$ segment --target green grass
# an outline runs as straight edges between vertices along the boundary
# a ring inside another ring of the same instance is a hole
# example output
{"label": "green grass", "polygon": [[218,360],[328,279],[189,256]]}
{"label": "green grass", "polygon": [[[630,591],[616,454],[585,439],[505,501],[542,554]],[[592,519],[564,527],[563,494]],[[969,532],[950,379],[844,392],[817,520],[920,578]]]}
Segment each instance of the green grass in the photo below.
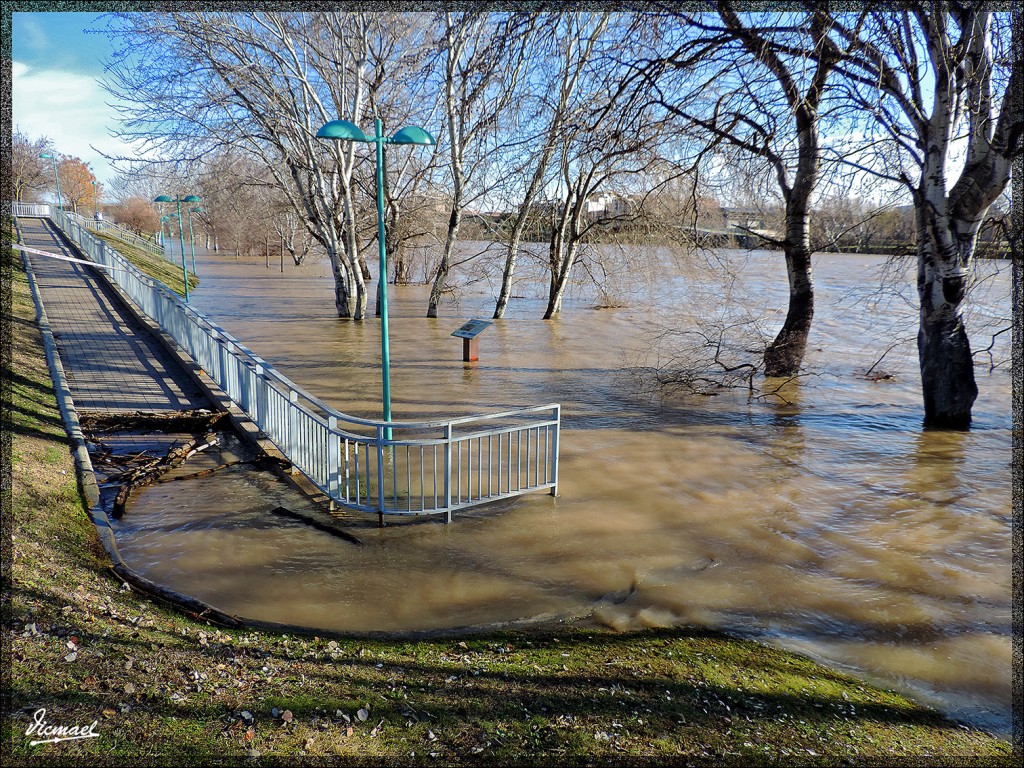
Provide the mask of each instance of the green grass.
{"label": "green grass", "polygon": [[[3,629],[11,652],[5,687],[12,695],[14,716],[5,720],[1,736],[16,765],[123,764],[194,766],[248,761],[254,764],[344,762],[396,765],[750,764],[844,764],[866,758],[883,765],[915,758],[925,764],[978,757],[993,765],[1013,763],[1008,743],[948,721],[912,701],[779,650],[706,632],[679,630],[634,634],[601,633],[565,625],[544,630],[417,641],[331,637],[247,629],[226,631],[191,618],[126,587],[112,575],[79,495],[40,346],[24,275],[14,273],[14,345],[10,375],[15,376],[13,441],[19,460],[13,469],[12,591]],[[33,746],[25,732],[38,708],[46,708],[50,723],[66,725],[97,723],[98,738]]]}
{"label": "green grass", "polygon": [[[179,295],[184,295],[184,283],[182,271],[180,264],[173,264],[162,257],[147,250],[131,244],[104,232],[92,233],[103,240],[116,250],[147,275],[162,282]],[[199,279],[189,272],[189,291],[194,290],[199,284]]]}

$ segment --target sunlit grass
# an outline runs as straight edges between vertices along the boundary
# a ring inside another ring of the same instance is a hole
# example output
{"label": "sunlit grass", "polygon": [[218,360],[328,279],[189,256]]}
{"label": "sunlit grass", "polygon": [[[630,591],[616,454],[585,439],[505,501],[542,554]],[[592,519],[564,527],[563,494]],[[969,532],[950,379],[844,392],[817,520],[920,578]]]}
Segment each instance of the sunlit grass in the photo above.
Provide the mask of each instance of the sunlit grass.
{"label": "sunlit grass", "polygon": [[[184,281],[181,265],[170,262],[162,257],[147,250],[127,243],[118,238],[104,232],[92,233],[103,240],[120,253],[143,272],[149,276],[161,282],[180,295],[184,295]],[[194,290],[199,284],[199,279],[189,271],[189,291]]]}

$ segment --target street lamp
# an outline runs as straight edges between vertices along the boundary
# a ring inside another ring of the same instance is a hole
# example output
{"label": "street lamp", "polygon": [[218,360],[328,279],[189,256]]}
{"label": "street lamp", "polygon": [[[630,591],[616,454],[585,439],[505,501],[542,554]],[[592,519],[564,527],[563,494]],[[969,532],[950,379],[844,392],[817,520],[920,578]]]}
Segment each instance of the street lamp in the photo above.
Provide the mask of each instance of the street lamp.
{"label": "street lamp", "polygon": [[191,213],[194,212],[200,213],[204,210],[201,207],[197,206],[188,208],[188,217],[190,241],[192,263],[193,269],[193,274],[197,273],[195,257],[195,248],[193,230],[191,220]]}
{"label": "street lamp", "polygon": [[62,210],[62,204],[56,160],[54,155],[44,153],[39,155],[39,158],[46,159],[51,159],[55,180],[57,198],[58,208]]}
{"label": "street lamp", "polygon": [[[340,141],[355,141],[375,144],[379,262],[379,279],[381,326],[382,382],[383,416],[385,422],[391,422],[390,369],[387,294],[387,271],[385,237],[383,148],[385,143],[423,145],[435,145],[436,141],[426,130],[415,126],[408,126],[401,129],[391,138],[383,137],[382,122],[378,117],[375,121],[375,137],[367,137],[361,129],[353,123],[345,120],[334,120],[323,125],[315,134],[319,138]],[[387,438],[391,437],[389,428]]]}
{"label": "street lamp", "polygon": [[184,297],[187,304],[189,297],[188,276],[184,250],[183,229],[181,218],[181,202],[192,203],[200,202],[201,198],[195,195],[189,195],[183,198],[172,198],[166,195],[158,195],[153,202],[163,203],[176,202],[177,210],[176,216],[178,220],[179,232],[179,238],[184,284]]}
{"label": "street lamp", "polygon": [[[164,228],[164,224],[175,218],[175,214],[165,215],[160,217],[160,244],[162,248],[165,246]],[[170,229],[168,224],[167,232],[170,237]]]}

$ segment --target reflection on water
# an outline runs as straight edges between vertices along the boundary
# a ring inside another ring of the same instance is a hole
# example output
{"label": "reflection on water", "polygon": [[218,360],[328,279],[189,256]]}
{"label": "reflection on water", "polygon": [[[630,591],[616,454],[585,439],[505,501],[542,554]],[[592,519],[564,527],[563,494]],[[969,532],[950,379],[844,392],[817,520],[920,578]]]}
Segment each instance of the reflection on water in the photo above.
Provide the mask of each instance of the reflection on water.
{"label": "reflection on water", "polygon": [[[538,494],[457,516],[455,524],[402,524],[376,529],[374,517],[352,521],[366,545],[362,549],[269,511],[279,504],[295,506],[295,498],[269,479],[241,471],[206,480],[186,498],[173,483],[142,492],[117,534],[123,557],[148,576],[246,617],[350,631],[439,629],[573,615],[617,630],[699,623],[774,641],[922,695],[951,713],[1007,733],[1010,721],[1010,378],[1007,368],[978,368],[980,394],[971,433],[922,432],[912,305],[897,296],[873,293],[870,274],[882,260],[863,256],[821,256],[815,265],[819,296],[806,377],[786,385],[781,399],[731,392],[715,397],[650,396],[629,369],[661,353],[660,331],[692,322],[694,296],[718,296],[709,273],[682,272],[672,279],[639,281],[628,307],[596,311],[582,290],[555,322],[541,322],[542,295],[522,285],[508,315],[481,335],[479,364],[461,363],[461,342],[448,334],[470,317],[489,317],[493,302],[486,283],[466,287],[441,319],[424,319],[425,287],[392,288],[392,388],[395,419],[477,412],[517,405],[563,403],[559,498]],[[338,322],[332,315],[332,292],[323,266],[266,270],[261,263],[206,256],[193,303],[304,387],[350,414],[379,415],[379,325]],[[785,269],[776,255],[750,254],[729,294],[772,321],[781,321]],[[972,326],[976,348],[993,318],[1009,317],[1009,277],[1005,271],[986,282]],[[872,382],[860,376],[897,340],[880,365],[892,378]]]}

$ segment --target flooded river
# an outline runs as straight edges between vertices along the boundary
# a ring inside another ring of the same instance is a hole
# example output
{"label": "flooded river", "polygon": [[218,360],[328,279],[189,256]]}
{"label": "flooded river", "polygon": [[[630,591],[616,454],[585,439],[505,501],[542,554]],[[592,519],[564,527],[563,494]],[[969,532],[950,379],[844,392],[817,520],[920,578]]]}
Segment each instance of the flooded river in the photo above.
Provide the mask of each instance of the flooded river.
{"label": "flooded river", "polygon": [[[352,518],[362,549],[270,512],[283,490],[241,471],[203,480],[202,492],[183,496],[173,483],[142,492],[116,533],[123,558],[148,577],[245,617],[347,631],[446,629],[576,615],[614,630],[702,624],[777,643],[914,694],[959,718],[1008,734],[1011,714],[1011,386],[1008,332],[995,337],[992,353],[977,356],[980,393],[969,433],[922,432],[912,271],[903,273],[895,291],[879,289],[881,257],[820,255],[814,263],[819,299],[805,375],[772,394],[779,381],[707,396],[655,388],[649,371],[683,360],[703,317],[725,325],[747,316],[771,332],[781,323],[785,277],[780,254],[722,252],[736,279],[726,280],[705,264],[679,264],[667,279],[663,255],[632,263],[616,290],[578,289],[555,321],[542,322],[543,288],[523,283],[506,316],[480,335],[480,362],[465,365],[452,331],[470,317],[491,317],[496,270],[481,261],[478,280],[461,286],[436,320],[424,319],[427,287],[390,287],[393,410],[397,421],[559,401],[563,412],[559,496],[533,495],[460,514],[450,526],[433,521],[375,527],[376,517]],[[192,303],[309,391],[349,414],[380,417],[379,324],[337,321],[325,265],[293,266],[207,254],[198,263],[202,283]],[[981,264],[969,328],[974,349],[985,349],[1010,316],[1009,262]]]}

